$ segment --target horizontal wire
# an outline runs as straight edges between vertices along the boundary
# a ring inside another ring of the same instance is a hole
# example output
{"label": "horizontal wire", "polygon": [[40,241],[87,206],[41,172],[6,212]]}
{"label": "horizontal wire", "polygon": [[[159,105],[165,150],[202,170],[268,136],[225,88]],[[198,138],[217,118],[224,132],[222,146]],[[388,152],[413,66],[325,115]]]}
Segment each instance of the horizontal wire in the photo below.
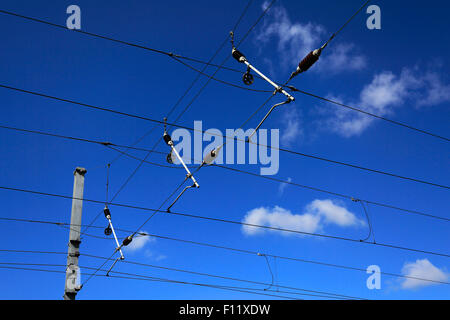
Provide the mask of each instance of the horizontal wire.
{"label": "horizontal wire", "polygon": [[[148,277],[148,279],[143,278],[139,274],[134,277],[130,277],[113,275],[107,275],[97,274],[91,273],[93,274],[85,274],[83,275],[101,277],[122,279],[137,280],[156,281],[169,283],[176,284],[180,284],[197,286],[238,292],[249,293],[259,295],[281,298],[286,299],[294,299],[296,298],[284,296],[259,292],[247,291],[239,289],[229,288],[225,286],[215,285],[214,284],[196,283],[184,281],[165,279],[157,279],[159,278],[152,279]],[[0,266],[0,269],[5,269],[27,271],[31,271],[53,273],[65,273],[65,271],[30,268],[6,266]],[[118,272],[112,271],[110,273],[116,273]]]}
{"label": "horizontal wire", "polygon": [[190,61],[212,67],[217,67],[221,69],[238,73],[242,73],[242,71],[237,69],[225,66],[222,66],[209,62],[196,58],[185,56],[180,54],[176,54],[172,52],[158,49],[134,43],[127,41],[121,40],[107,36],[102,35],[77,29],[68,29],[67,26],[62,25],[39,19],[0,9],[0,13],[35,22],[66,30],[67,31],[74,32],[90,36],[132,47],[149,51],[167,56],[171,58],[176,58],[185,60]]}
{"label": "horizontal wire", "polygon": [[[146,236],[167,240],[179,242],[208,247],[241,253],[251,255],[258,256],[263,255],[269,257],[290,261],[300,262],[305,263],[318,265],[337,268],[350,270],[355,271],[360,271],[365,273],[368,271],[363,268],[354,267],[343,265],[328,263],[320,261],[314,260],[297,258],[259,252],[236,248],[227,247],[225,246],[212,244],[203,242],[199,242],[188,240],[164,236],[148,233],[141,233],[142,237],[146,234]],[[392,273],[379,271],[380,274],[394,277],[410,279],[436,283],[450,285],[450,282],[441,281],[417,277],[403,275]]]}
{"label": "horizontal wire", "polygon": [[[239,248],[228,247],[226,246],[209,243],[177,238],[144,232],[140,232],[137,236],[144,236],[193,245],[206,247],[243,254],[255,256],[265,255],[265,256],[288,261],[305,263],[353,271],[358,271],[366,273],[367,269],[345,265],[331,263],[315,260],[265,253]],[[380,271],[379,274],[395,277],[442,284],[450,285],[450,282],[436,280],[412,276],[403,275],[389,272]],[[42,251],[28,250],[0,249],[0,252],[41,254],[58,254],[67,255],[67,252]],[[45,223],[59,225],[62,223],[31,220],[26,219],[4,218],[0,218],[0,220],[11,220],[21,222],[28,222]],[[127,233],[131,232],[130,230],[120,229],[116,229],[117,231]],[[92,228],[103,229],[103,227],[97,226],[92,226]],[[88,256],[91,254],[83,254]]]}
{"label": "horizontal wire", "polygon": [[396,125],[424,134],[446,141],[450,141],[450,139],[446,137],[421,129],[412,126],[399,121],[396,121],[364,110],[344,104],[334,100],[330,99],[311,93],[298,89],[292,90],[298,92],[302,94],[336,105],[373,117],[390,123]]}
{"label": "horizontal wire", "polygon": [[[156,53],[165,55],[170,57],[189,68],[207,77],[211,76],[180,60],[181,59],[214,67],[238,73],[242,73],[242,71],[240,70],[215,64],[198,59],[176,54],[169,52],[135,44],[125,41],[123,41],[75,29],[70,31],[78,32],[87,35],[96,37],[134,47],[147,50]],[[447,141],[450,141],[450,139],[446,137],[397,121],[381,116],[353,107],[308,92],[294,88],[289,88],[292,90],[318,99],[356,111],[393,124],[397,125],[437,138]],[[28,20],[45,24],[68,30],[65,26],[34,18],[3,10],[0,10],[1,13],[21,18]],[[224,84],[242,89],[259,92],[270,92],[267,90],[260,90],[243,87],[212,77],[212,80],[217,81]],[[354,17],[353,16],[338,32],[342,30]],[[367,1],[360,10],[369,2]],[[256,77],[261,78],[257,74]],[[334,37],[337,33],[333,34]]]}
{"label": "horizontal wire", "polygon": [[[315,155],[307,154],[297,151],[284,148],[276,147],[254,142],[236,137],[232,137],[212,132],[208,132],[208,134],[230,140],[253,144],[262,147],[270,148],[270,149],[292,154],[308,158],[348,167],[369,172],[394,177],[400,179],[446,189],[450,189],[449,186],[405,176],[375,169],[373,169],[353,164],[335,160]],[[155,123],[164,124],[196,132],[206,133],[206,130],[200,130],[189,127],[161,121],[142,116],[127,113],[103,107],[83,103],[56,97],[49,95],[26,90],[0,84],[0,87],[24,93],[30,94],[77,105],[103,111],[148,121]]]}
{"label": "horizontal wire", "polygon": [[[268,283],[262,282],[245,279],[235,278],[226,276],[207,273],[193,271],[184,269],[165,267],[161,266],[142,263],[128,260],[124,260],[123,263],[153,268],[190,274],[194,275],[210,277],[215,278],[219,278],[224,280],[228,280],[266,286],[270,284]],[[357,297],[334,293],[307,289],[288,286],[278,285],[279,288],[301,291],[312,293],[321,294],[325,294],[342,297],[342,298],[357,299],[362,299]],[[107,259],[100,256],[88,254],[80,254],[83,256],[99,259]]]}
{"label": "horizontal wire", "polygon": [[[258,285],[267,285],[266,283],[248,280],[234,278],[204,273],[195,272],[187,270],[164,267],[138,263],[139,262],[123,261],[125,263],[161,269],[172,271],[185,273],[213,278],[218,278],[224,280],[228,280],[253,284]],[[283,292],[297,295],[303,295],[321,297],[343,299],[362,299],[362,298],[328,292],[312,290],[294,287],[279,285],[280,288],[298,291],[301,292],[289,292],[285,291]],[[62,264],[36,263],[12,262],[0,262],[0,265],[19,266],[66,267],[66,265]],[[173,281],[161,278],[137,274],[115,271],[110,271],[111,273],[124,275],[135,276],[152,279],[156,281]],[[86,254],[81,254],[84,256],[99,259],[107,259],[107,258]],[[96,270],[96,268],[84,266],[79,266],[81,269]],[[254,290],[270,291],[275,292],[276,291],[259,288],[250,288]],[[224,286],[224,287],[241,288],[241,287]],[[90,276],[94,276],[95,274],[90,274]],[[103,272],[107,270],[99,270]],[[244,289],[250,289],[249,287]]]}
{"label": "horizontal wire", "polygon": [[[269,176],[265,176],[255,173],[231,167],[213,163],[210,166],[224,169],[261,178],[263,179],[277,182],[287,184],[298,187],[315,191],[332,195],[341,197],[350,200],[354,201],[356,200],[387,208],[394,209],[400,211],[404,213],[408,213],[449,222],[450,218],[434,215],[414,210],[407,209],[398,207],[391,205],[353,197],[353,196],[346,195],[317,188],[299,184],[292,181],[279,179]],[[142,160],[138,157],[134,156],[130,154],[114,148],[108,147],[126,156],[139,161]],[[173,166],[165,166],[171,168],[178,168],[182,169],[181,167]],[[155,164],[147,161],[143,161],[148,164],[153,165]],[[159,167],[163,165],[158,164]]]}
{"label": "horizontal wire", "polygon": [[[323,189],[296,183],[292,181],[284,180],[268,176],[264,176],[251,172],[231,167],[213,163],[212,166],[240,173],[249,175],[263,179],[286,184],[301,188],[328,194],[351,200],[357,199],[374,205],[392,209],[404,212],[441,220],[446,221],[450,221],[450,218],[434,215],[427,213],[409,209],[402,208],[388,204],[372,201]],[[0,128],[21,132],[36,134],[59,138],[83,142],[97,144],[107,147],[121,154],[136,160],[143,160],[140,158],[132,155],[128,153],[112,147],[113,146],[132,150],[149,152],[166,155],[166,152],[141,148],[96,140],[63,135],[34,130],[24,129],[13,127],[0,125]],[[163,165],[146,160],[145,163],[156,166],[183,169],[180,167]]]}
{"label": "horizontal wire", "polygon": [[253,88],[249,87],[245,87],[226,81],[216,78],[186,63],[176,58],[173,58],[177,61],[181,64],[182,64],[194,71],[206,77],[208,77],[215,81],[226,85],[244,90],[261,93],[270,93],[274,90],[251,89]]}
{"label": "horizontal wire", "polygon": [[[450,254],[436,252],[410,248],[389,244],[367,242],[355,239],[324,234],[313,233],[295,230],[259,225],[224,219],[203,216],[178,212],[169,212],[150,208],[118,203],[109,203],[109,205],[114,206],[156,213],[163,213],[175,216],[182,216],[197,219],[208,221],[212,221],[245,226],[291,233],[325,238],[345,241],[383,247],[387,247],[400,250],[422,253],[450,258]],[[5,190],[26,193],[44,196],[47,196],[75,200],[80,200],[104,205],[104,201],[82,198],[76,198],[76,197],[31,190],[0,186],[0,189]]]}
{"label": "horizontal wire", "polygon": [[[170,237],[147,233],[145,232],[139,232],[138,236],[145,236],[154,237],[162,239],[186,243],[231,251],[252,255],[257,255],[262,254],[259,252],[241,249],[233,248],[211,244],[210,243],[198,242]],[[345,269],[366,272],[365,269],[334,264],[311,260],[296,258],[264,253],[267,256],[287,260],[308,263]],[[5,221],[11,221],[33,223],[48,224],[60,226],[68,226],[72,224],[66,223],[38,220],[26,219],[12,218],[0,217],[0,220]],[[445,284],[450,284],[450,283],[441,281],[416,277],[408,276],[385,272],[379,272],[382,274],[391,276],[438,283]],[[64,254],[68,254],[63,252],[29,251],[0,249],[0,252],[16,252],[43,253]],[[130,230],[120,229],[115,230],[126,233],[132,232]],[[104,227],[96,226],[91,226],[91,228],[102,229]],[[88,236],[92,236],[98,238],[97,236],[86,234]],[[101,238],[105,240],[110,238]],[[79,225],[82,227],[86,225]]]}

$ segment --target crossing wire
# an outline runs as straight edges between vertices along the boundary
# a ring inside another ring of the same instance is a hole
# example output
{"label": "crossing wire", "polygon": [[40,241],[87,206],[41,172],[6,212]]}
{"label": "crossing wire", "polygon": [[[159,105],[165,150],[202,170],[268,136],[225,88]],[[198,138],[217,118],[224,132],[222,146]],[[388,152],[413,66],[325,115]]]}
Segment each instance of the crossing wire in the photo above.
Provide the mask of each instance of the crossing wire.
{"label": "crossing wire", "polygon": [[[84,31],[80,29],[68,29],[66,26],[39,19],[0,9],[0,13],[35,22],[62,29],[79,33],[85,35],[110,41],[124,45],[146,50],[155,53],[164,55],[185,66],[197,72],[203,73],[202,72],[190,65],[180,60],[181,59],[198,63],[202,64],[206,66],[213,66],[222,69],[241,73],[241,71],[221,65],[212,64],[210,61],[206,62],[196,58],[193,58],[154,48],[110,37],[90,32]],[[269,92],[271,91],[254,89],[237,85],[226,81],[215,78],[211,80],[217,81],[224,84],[244,90],[258,92]]]}
{"label": "crossing wire", "polygon": [[[263,292],[255,292],[242,289],[234,288],[228,288],[227,286],[223,286],[211,284],[199,283],[167,279],[150,278],[144,279],[141,275],[137,275],[133,277],[125,276],[111,275],[107,276],[102,274],[96,274],[93,273],[89,274],[84,275],[91,276],[113,278],[122,279],[135,280],[156,281],[169,283],[176,284],[180,284],[197,286],[224,290],[238,292],[247,293],[266,296],[271,297],[275,297],[285,299],[296,299],[291,297],[265,293]],[[65,271],[55,270],[42,269],[32,268],[19,267],[9,266],[0,266],[0,269],[18,270],[25,271],[33,271],[51,273],[65,273]],[[113,271],[112,271],[112,273],[118,273]]]}
{"label": "crossing wire", "polygon": [[[255,177],[266,180],[285,184],[300,188],[306,189],[339,197],[351,200],[359,200],[374,205],[407,213],[413,214],[449,222],[450,218],[430,214],[421,211],[403,208],[389,204],[378,202],[327,190],[320,188],[300,184],[290,180],[285,180],[269,176],[263,176],[259,174],[228,166],[212,163],[211,166]],[[136,160],[141,161],[142,159],[114,147],[129,149],[139,151],[150,152],[166,156],[166,152],[137,147],[118,144],[110,142],[89,139],[63,135],[40,131],[0,125],[0,128],[14,131],[47,136],[64,139],[100,145],[104,146],[121,154]],[[163,165],[159,163],[152,162],[145,160],[144,162],[151,165],[175,169],[184,169],[177,166]],[[199,160],[197,159],[189,159],[192,160]]]}
{"label": "crossing wire", "polygon": [[[180,216],[207,221],[211,221],[244,226],[258,228],[275,231],[286,232],[294,234],[298,234],[324,238],[344,241],[388,248],[421,253],[450,258],[450,254],[404,247],[396,245],[377,242],[376,243],[363,241],[356,239],[349,238],[338,236],[301,231],[254,224],[247,223],[225,219],[197,215],[179,212],[169,212],[151,208],[138,206],[127,204],[109,203],[109,205],[113,206],[157,213],[163,213],[175,216]],[[54,197],[73,200],[80,200],[92,203],[104,204],[104,201],[82,198],[78,198],[71,196],[67,196],[59,194],[49,193],[39,191],[0,186],[0,189],[5,190],[32,194],[36,195]]]}
{"label": "crossing wire", "polygon": [[[201,74],[205,71],[208,66],[215,58],[224,47],[229,37],[227,37],[209,60],[202,70],[192,82],[188,88],[171,109],[165,118],[167,118],[173,113],[176,108],[199,80]],[[162,139],[158,139],[150,152],[148,152],[144,159],[142,159],[138,165],[131,174],[120,187],[117,192],[112,199],[113,201],[116,197],[123,189],[137,172],[156,147],[157,147],[161,140]],[[185,107],[175,120],[175,123],[179,121],[179,120],[201,94],[217,72],[221,69],[218,67],[216,72],[210,76],[208,80],[201,88],[189,103]],[[238,20],[235,25],[235,29],[238,26],[242,18],[250,5],[251,1],[246,7]],[[148,132],[143,136],[136,141],[134,145],[135,145],[153,131],[157,127],[155,126]],[[101,214],[100,211],[93,219],[90,224],[91,225],[96,221]],[[175,190],[172,194],[173,194],[181,188],[182,184],[180,184]],[[223,66],[226,61],[225,59],[220,66]],[[82,233],[86,232],[89,228],[88,226]],[[161,206],[169,200],[166,199]]]}
{"label": "crossing wire", "polygon": [[[241,282],[256,285],[262,285],[267,286],[268,284],[264,282],[245,279],[238,278],[215,274],[200,272],[177,268],[167,267],[156,265],[144,264],[137,262],[128,261],[125,263],[129,264],[142,266],[181,273],[218,279],[232,281]],[[278,287],[284,289],[293,290],[299,292],[290,292],[293,294],[317,296],[332,298],[353,299],[362,299],[362,298],[353,296],[345,295],[337,293],[314,290],[296,287],[279,285]],[[62,267],[66,266],[65,265],[60,264],[17,262],[8,262],[0,262],[0,265],[32,266]],[[106,260],[107,258],[95,255],[83,254],[83,256],[92,258]],[[138,276],[138,275],[123,272],[113,271],[112,273]],[[95,270],[95,268],[84,266],[80,266],[80,269]],[[154,279],[162,279],[160,278],[150,277],[143,275],[139,275],[139,276]],[[272,291],[267,289],[260,289],[266,291]],[[92,276],[96,274],[95,273],[90,275]]]}
{"label": "crossing wire", "polygon": [[[207,133],[213,136],[217,136],[229,140],[233,140],[241,142],[248,143],[291,154],[303,157],[348,167],[369,172],[389,176],[396,178],[413,182],[432,186],[445,189],[450,189],[449,186],[432,182],[410,177],[375,169],[373,169],[358,165],[335,160],[324,157],[304,153],[297,151],[284,148],[276,147],[254,142],[247,139],[241,139],[234,136],[232,137],[212,132]],[[47,98],[59,101],[77,105],[89,108],[117,114],[123,116],[134,118],[164,125],[164,121],[154,119],[144,116],[133,114],[98,106],[61,98],[45,94],[22,89],[17,88],[0,84],[0,87]],[[197,132],[206,133],[206,130],[200,130],[190,127],[167,122],[167,125],[185,129],[190,131]]]}
{"label": "crossing wire", "polygon": [[[257,256],[263,255],[269,257],[294,262],[298,262],[335,268],[354,271],[358,271],[366,273],[367,269],[350,266],[324,262],[316,260],[299,258],[297,257],[284,256],[239,248],[235,248],[222,245],[177,238],[152,233],[140,232],[138,236],[144,236],[193,245],[207,247],[246,255]],[[400,278],[409,279],[442,284],[450,285],[450,282],[436,280],[387,272],[380,271],[379,274]],[[66,255],[66,252],[43,251],[29,250],[0,249],[0,252],[11,253],[47,254]],[[63,223],[56,222],[25,219],[13,218],[7,218],[1,217],[0,220],[9,221],[25,222],[49,224],[60,226]],[[132,231],[129,230],[117,229],[117,231],[128,233]],[[104,228],[101,226],[94,226],[91,228],[102,229]],[[90,256],[90,254],[84,254],[82,255]],[[63,225],[69,225],[68,223]],[[146,264],[138,263],[140,264],[144,265]]]}
{"label": "crossing wire", "polygon": [[[231,71],[238,73],[242,73],[241,70],[215,64],[198,59],[181,55],[175,54],[174,53],[131,43],[127,41],[123,41],[104,36],[98,35],[80,30],[72,30],[70,31],[78,32],[87,35],[96,37],[126,45],[154,52],[155,53],[162,54],[172,58],[178,62],[183,64],[187,67],[207,77],[211,77],[209,75],[182,61],[181,59],[219,68],[220,69]],[[446,137],[397,121],[381,116],[353,107],[341,103],[318,95],[294,88],[290,87],[289,89],[300,93],[312,97],[362,113],[387,122],[431,136],[446,141],[450,141],[450,139]],[[65,26],[26,16],[16,13],[4,10],[0,10],[0,13],[52,26],[68,30]],[[269,92],[266,90],[255,90],[250,88],[238,86],[234,84],[212,77],[212,80],[220,82],[230,86],[237,87],[248,90],[260,92]],[[338,31],[332,35],[328,42],[332,40],[369,2],[368,0]],[[247,8],[250,4],[249,1]],[[261,76],[257,75],[255,76],[259,77]]]}
{"label": "crossing wire", "polygon": [[[340,193],[330,191],[314,187],[304,185],[296,183],[291,180],[284,180],[276,178],[269,176],[265,176],[255,173],[231,167],[213,163],[210,166],[232,171],[256,177],[263,179],[291,185],[297,187],[328,194],[344,198],[353,201],[359,201],[383,207],[400,211],[406,213],[408,213],[449,222],[450,218],[434,215],[414,210],[402,208],[395,206],[378,202],[367,200],[362,199]],[[107,147],[126,156],[139,161],[142,159],[138,157],[107,145]],[[168,166],[169,168],[182,169],[181,167],[173,166]],[[153,162],[144,161],[151,165],[155,165]],[[160,152],[161,155],[166,153]],[[159,164],[155,164],[161,166],[163,166]]]}
{"label": "crossing wire", "polygon": [[[208,85],[217,72],[221,69],[217,68],[216,70],[208,79],[189,103],[185,107],[175,120],[176,124],[178,121],[200,95]],[[121,191],[128,182],[136,173],[150,154],[149,152],[144,159],[143,159],[125,182],[119,189],[118,193],[116,195]],[[267,12],[276,0],[272,0],[271,4],[265,9],[256,22],[249,30],[246,35],[241,41],[240,43],[242,43],[250,32]],[[172,193],[163,201],[158,210],[160,210],[167,201],[182,187],[186,180],[185,178]],[[136,230],[131,236],[132,237],[158,212],[156,211],[146,219]],[[210,60],[211,62],[225,45],[228,39],[228,36]],[[235,26],[236,28],[248,7],[247,6]],[[163,139],[159,138],[155,144],[152,150],[154,150],[159,143]],[[224,65],[230,56],[228,56],[222,61],[221,66]],[[82,284],[84,285],[93,277],[91,276]],[[99,212],[95,218],[94,222],[101,213]],[[164,127],[166,124],[166,118],[164,121]],[[98,268],[100,269],[104,264]],[[98,270],[93,273],[95,274]],[[197,75],[200,76],[200,74]]]}

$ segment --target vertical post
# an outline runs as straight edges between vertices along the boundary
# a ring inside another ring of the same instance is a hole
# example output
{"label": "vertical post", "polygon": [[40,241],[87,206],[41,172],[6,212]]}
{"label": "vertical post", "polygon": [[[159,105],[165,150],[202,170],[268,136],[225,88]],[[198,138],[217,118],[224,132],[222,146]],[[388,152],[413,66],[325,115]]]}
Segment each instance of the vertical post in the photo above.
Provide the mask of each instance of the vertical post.
{"label": "vertical post", "polygon": [[84,186],[84,175],[86,174],[87,170],[78,166],[74,172],[74,179],[73,194],[71,216],[70,232],[69,237],[67,262],[65,287],[64,300],[75,300],[76,294],[81,288],[78,283],[79,277],[80,277],[78,265],[80,240],[80,235],[82,216],[82,210]]}

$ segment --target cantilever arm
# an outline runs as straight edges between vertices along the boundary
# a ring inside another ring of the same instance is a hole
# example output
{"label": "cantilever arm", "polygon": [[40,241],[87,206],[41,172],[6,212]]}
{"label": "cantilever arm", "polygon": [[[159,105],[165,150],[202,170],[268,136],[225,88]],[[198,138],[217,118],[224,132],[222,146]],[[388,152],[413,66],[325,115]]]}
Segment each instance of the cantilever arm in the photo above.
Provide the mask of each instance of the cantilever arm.
{"label": "cantilever arm", "polygon": [[186,186],[183,190],[172,203],[167,209],[167,213],[168,211],[170,214],[170,210],[179,199],[184,193],[187,189],[191,188],[196,187],[195,184],[194,185],[188,186]]}
{"label": "cantilever arm", "polygon": [[280,103],[276,104],[273,106],[271,108],[265,116],[261,121],[253,132],[248,138],[248,142],[250,142],[252,137],[258,130],[265,121],[276,107],[278,107],[282,105],[290,103],[293,100],[289,99],[285,101]]}
{"label": "cantilever arm", "polygon": [[274,82],[266,76],[256,68],[252,65],[246,60],[243,62],[250,68],[254,71],[275,88],[277,92],[280,92],[286,96],[290,101],[294,101],[295,99],[294,97],[287,92],[280,86]]}

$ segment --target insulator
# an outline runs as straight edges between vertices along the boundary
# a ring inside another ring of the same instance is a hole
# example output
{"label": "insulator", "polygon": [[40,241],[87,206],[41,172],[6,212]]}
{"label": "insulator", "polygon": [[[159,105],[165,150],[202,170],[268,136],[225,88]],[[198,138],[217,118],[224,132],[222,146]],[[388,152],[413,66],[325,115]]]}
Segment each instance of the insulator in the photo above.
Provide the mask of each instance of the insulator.
{"label": "insulator", "polygon": [[216,148],[207,154],[204,158],[203,162],[208,165],[210,165],[218,156],[222,147],[221,145],[220,147]]}
{"label": "insulator", "polygon": [[218,154],[219,153],[214,150],[212,150],[204,159],[205,164],[210,164],[214,161]]}
{"label": "insulator", "polygon": [[163,136],[163,138],[167,145],[168,143],[168,146],[171,141],[172,140],[170,135],[169,134],[165,132]]}
{"label": "insulator", "polygon": [[110,211],[108,207],[105,207],[104,210],[104,214],[107,219],[110,219],[111,218],[111,214]]}
{"label": "insulator", "polygon": [[107,237],[108,236],[112,234],[112,230],[109,224],[106,229],[105,227],[104,233]]}
{"label": "insulator", "polygon": [[249,85],[253,84],[254,80],[254,78],[252,74],[248,72],[246,72],[243,76],[243,80],[244,84]]}
{"label": "insulator", "polygon": [[321,52],[320,50],[313,50],[315,51],[311,51],[299,64],[298,67],[299,73],[307,71],[315,62],[317,62],[320,56]]}
{"label": "insulator", "polygon": [[128,237],[124,239],[122,245],[125,246],[129,245],[132,241],[133,240],[132,236],[128,236]]}
{"label": "insulator", "polygon": [[239,51],[235,48],[233,48],[232,51],[232,55],[238,62],[243,63],[243,62],[247,60],[246,59],[244,55]]}
{"label": "insulator", "polygon": [[173,164],[172,152],[171,152],[167,155],[166,159],[169,164]]}

